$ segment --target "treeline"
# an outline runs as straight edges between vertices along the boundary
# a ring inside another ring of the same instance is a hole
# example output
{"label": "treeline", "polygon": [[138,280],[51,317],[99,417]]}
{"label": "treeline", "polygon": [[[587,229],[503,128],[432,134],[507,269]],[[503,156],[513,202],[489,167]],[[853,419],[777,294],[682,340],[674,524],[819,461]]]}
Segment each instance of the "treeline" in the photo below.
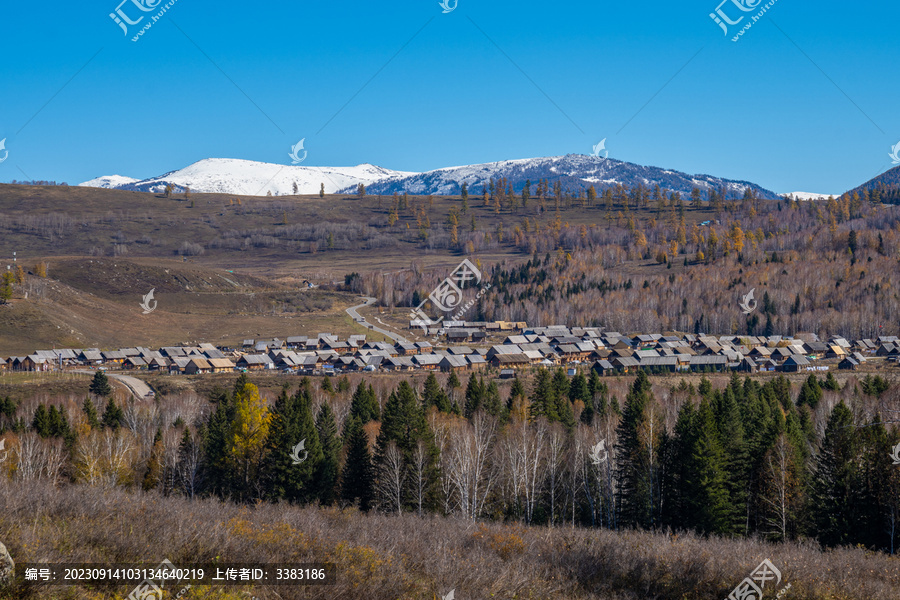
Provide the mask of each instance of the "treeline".
{"label": "treeline", "polygon": [[[0,428],[6,429],[10,460],[0,466],[13,478],[135,487],[168,495],[213,496],[241,503],[263,501],[349,506],[392,513],[459,514],[470,518],[601,527],[686,530],[733,537],[759,535],[774,540],[814,538],[826,546],[859,545],[893,553],[900,531],[900,468],[891,459],[900,431],[882,419],[882,413],[896,414],[896,394],[889,382],[877,376],[849,382],[842,388],[830,373],[824,380],[810,374],[795,393],[784,376],[764,381],[734,376],[719,390],[704,378],[696,388],[686,382],[656,392],[644,371],[631,381],[622,400],[610,389],[625,382],[578,374],[571,378],[562,371],[537,370],[529,389],[516,377],[505,394],[497,383],[472,374],[465,385],[452,373],[443,385],[432,372],[419,390],[405,379],[381,396],[364,378],[352,390],[349,380],[302,380],[296,391],[284,386],[271,407],[244,373],[230,390],[215,389],[207,408],[163,417],[157,407],[141,412],[108,399],[100,411],[89,398],[75,414],[65,407],[38,405],[29,421],[9,400],[0,401]],[[100,373],[91,388],[96,397],[108,393]]]}

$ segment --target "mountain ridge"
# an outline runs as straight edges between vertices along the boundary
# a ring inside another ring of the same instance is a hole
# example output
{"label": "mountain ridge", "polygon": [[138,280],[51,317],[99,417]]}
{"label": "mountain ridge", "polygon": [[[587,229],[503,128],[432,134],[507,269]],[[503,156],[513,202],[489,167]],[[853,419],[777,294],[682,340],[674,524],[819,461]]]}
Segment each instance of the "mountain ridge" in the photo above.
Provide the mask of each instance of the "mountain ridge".
{"label": "mountain ridge", "polygon": [[467,183],[470,194],[480,193],[482,186],[488,186],[491,179],[505,178],[518,193],[529,182],[534,186],[541,178],[553,183],[559,182],[563,190],[573,193],[584,191],[593,185],[597,192],[620,185],[631,187],[639,185],[652,189],[656,185],[673,192],[689,195],[695,186],[703,192],[724,188],[737,197],[749,189],[764,198],[777,198],[781,195],[754,183],[702,174],[692,175],[675,170],[586,155],[569,154],[563,156],[517,159],[441,168],[419,173],[393,170],[366,163],[350,167],[321,167],[267,163],[238,159],[209,158],[150,179],[137,180],[116,175],[101,177],[84,182],[80,186],[162,193],[169,183],[182,190],[187,187],[197,193],[222,193],[248,195],[306,195],[318,193],[324,184],[326,193],[355,193],[359,184],[363,184],[371,194],[389,195],[395,193],[446,195],[459,195],[463,183]]}

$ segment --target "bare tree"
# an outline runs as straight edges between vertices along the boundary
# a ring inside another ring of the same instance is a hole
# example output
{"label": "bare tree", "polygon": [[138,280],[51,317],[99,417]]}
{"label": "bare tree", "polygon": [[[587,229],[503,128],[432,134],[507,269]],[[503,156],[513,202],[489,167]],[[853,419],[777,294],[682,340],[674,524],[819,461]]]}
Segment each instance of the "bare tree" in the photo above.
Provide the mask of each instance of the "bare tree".
{"label": "bare tree", "polygon": [[566,432],[560,423],[553,423],[549,428],[547,448],[547,460],[546,465],[548,490],[550,495],[550,524],[552,525],[556,517],[556,503],[557,493],[562,482],[564,464],[565,452],[568,445]]}
{"label": "bare tree", "polygon": [[391,441],[386,447],[381,461],[378,468],[376,484],[376,490],[381,506],[388,512],[396,511],[398,515],[402,512],[402,498],[404,478],[404,467],[402,455],[395,442]]}
{"label": "bare tree", "polygon": [[493,484],[489,462],[490,452],[497,426],[495,418],[478,410],[473,416],[471,422],[464,419],[457,419],[452,428],[453,436],[446,451],[448,459],[444,462],[448,479],[452,482],[460,512],[470,519],[476,519],[482,511],[488,495]]}
{"label": "bare tree", "polygon": [[787,540],[791,523],[798,505],[800,490],[797,459],[794,449],[786,435],[781,433],[765,457],[761,496],[765,508],[763,519],[766,534],[778,540]]}

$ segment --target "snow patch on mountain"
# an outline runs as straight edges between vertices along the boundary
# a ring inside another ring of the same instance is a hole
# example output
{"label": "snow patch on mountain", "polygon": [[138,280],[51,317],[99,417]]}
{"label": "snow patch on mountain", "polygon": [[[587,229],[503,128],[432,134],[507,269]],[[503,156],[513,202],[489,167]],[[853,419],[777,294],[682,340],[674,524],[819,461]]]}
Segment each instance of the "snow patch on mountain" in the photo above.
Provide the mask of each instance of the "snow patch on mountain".
{"label": "snow patch on mountain", "polygon": [[111,176],[105,176],[96,178],[80,184],[77,184],[82,187],[89,187],[113,189],[140,181],[138,179],[117,175],[113,175]]}
{"label": "snow patch on mountain", "polygon": [[797,192],[792,192],[783,195],[788,195],[792,196],[797,200],[811,200],[826,199],[832,196],[838,198],[840,194],[835,195],[831,194],[823,194],[804,192],[799,191]]}

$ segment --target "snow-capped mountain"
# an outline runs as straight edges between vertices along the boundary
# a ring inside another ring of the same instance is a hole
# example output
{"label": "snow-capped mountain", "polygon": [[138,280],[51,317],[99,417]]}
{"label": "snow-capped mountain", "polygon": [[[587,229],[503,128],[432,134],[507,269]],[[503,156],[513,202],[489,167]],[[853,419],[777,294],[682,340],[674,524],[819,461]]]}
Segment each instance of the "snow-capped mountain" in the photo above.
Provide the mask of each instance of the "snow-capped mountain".
{"label": "snow-capped mountain", "polygon": [[[658,184],[661,188],[687,195],[696,187],[703,191],[725,188],[730,192],[740,195],[748,188],[755,190],[763,198],[778,198],[778,194],[750,182],[725,179],[708,175],[689,175],[682,172],[634,164],[609,158],[605,159],[588,155],[569,154],[564,156],[504,161],[445,168],[398,178],[391,178],[366,186],[368,193],[387,194],[407,192],[411,194],[460,194],[462,182],[467,182],[470,193],[480,193],[482,186],[488,185],[490,179],[504,177],[510,182],[515,190],[520,191],[528,180],[534,186],[539,179],[548,179],[551,183],[560,182],[563,189],[572,192],[584,190],[593,185],[598,192],[619,184],[631,187],[639,184],[650,188]],[[344,193],[352,191],[345,188]]]}
{"label": "snow-capped mountain", "polygon": [[690,175],[681,172],[591,156],[570,154],[565,156],[512,160],[438,169],[422,173],[395,171],[367,164],[350,167],[319,167],[282,165],[235,159],[206,159],[179,170],[153,178],[138,181],[124,178],[121,184],[113,185],[118,176],[95,179],[80,185],[162,193],[168,183],[179,189],[187,187],[198,193],[221,193],[241,195],[268,195],[317,194],[324,183],[326,193],[354,193],[361,182],[370,194],[389,194],[398,193],[447,195],[460,193],[462,184],[467,183],[470,194],[477,195],[490,179],[506,178],[518,193],[529,180],[534,186],[541,178],[560,183],[563,189],[575,193],[593,185],[598,192],[618,184],[632,187],[639,184],[651,189],[656,186],[688,196],[695,187],[703,191],[725,188],[734,195],[740,195],[749,188],[766,198],[777,198],[778,194],[750,182],[731,180],[705,175]]}
{"label": "snow-capped mountain", "polygon": [[188,188],[197,193],[218,193],[260,196],[268,195],[317,194],[324,183],[326,193],[335,193],[343,189],[355,189],[360,182],[367,186],[374,182],[389,178],[409,176],[415,173],[390,170],[368,164],[351,167],[313,167],[275,164],[236,159],[222,159],[212,158],[196,162],[183,169],[170,172],[158,177],[142,180],[129,179],[120,185],[97,185],[97,182],[112,180],[114,177],[102,177],[79,185],[91,187],[112,187],[120,189],[161,193],[169,183],[180,189]]}
{"label": "snow-capped mountain", "polygon": [[140,180],[118,175],[99,177],[78,185],[85,187],[92,187],[114,189],[134,183]]}

